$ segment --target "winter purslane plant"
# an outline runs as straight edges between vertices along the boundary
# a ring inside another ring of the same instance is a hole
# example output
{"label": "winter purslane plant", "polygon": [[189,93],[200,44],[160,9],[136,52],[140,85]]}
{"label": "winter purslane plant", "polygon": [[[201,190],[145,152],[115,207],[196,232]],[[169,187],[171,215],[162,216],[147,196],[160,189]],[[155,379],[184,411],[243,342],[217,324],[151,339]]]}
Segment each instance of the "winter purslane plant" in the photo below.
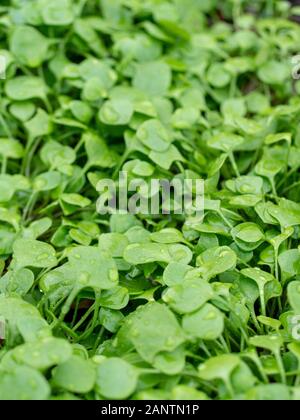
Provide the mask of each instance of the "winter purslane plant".
{"label": "winter purslane plant", "polygon": [[[63,399],[158,399],[181,400],[232,399],[253,400],[300,399],[300,253],[299,249],[300,221],[300,108],[298,75],[300,27],[291,17],[300,11],[283,1],[194,0],[2,0],[0,8],[0,55],[2,64],[0,86],[0,336],[0,399],[20,400]],[[128,214],[100,215],[96,209],[98,182],[105,179],[116,180],[120,170],[149,182],[153,179],[204,179],[204,220],[190,220],[186,214]]]}

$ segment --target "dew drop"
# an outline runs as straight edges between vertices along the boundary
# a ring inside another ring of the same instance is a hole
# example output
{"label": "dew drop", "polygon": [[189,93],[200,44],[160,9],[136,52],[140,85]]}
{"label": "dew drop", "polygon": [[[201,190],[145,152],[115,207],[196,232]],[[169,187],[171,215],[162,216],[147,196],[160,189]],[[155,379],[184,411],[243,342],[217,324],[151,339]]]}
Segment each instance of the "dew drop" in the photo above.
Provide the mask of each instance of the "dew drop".
{"label": "dew drop", "polygon": [[79,283],[85,285],[83,284],[87,284],[89,281],[90,275],[88,273],[84,272],[82,274],[81,272],[79,279]]}
{"label": "dew drop", "polygon": [[215,312],[214,311],[210,311],[204,318],[206,320],[213,320],[217,318],[217,316]]}
{"label": "dew drop", "polygon": [[133,337],[137,337],[141,334],[140,333],[137,329],[133,329],[131,332],[131,334]]}
{"label": "dew drop", "polygon": [[102,114],[106,121],[113,124],[113,123],[117,122],[119,118],[119,114],[116,111],[111,105],[107,104],[104,108],[103,107]]}
{"label": "dew drop", "polygon": [[113,282],[117,282],[118,280],[118,271],[115,269],[110,269],[109,272],[108,277],[109,275],[109,279]]}
{"label": "dew drop", "polygon": [[176,342],[175,342],[174,338],[171,337],[167,339],[166,344],[168,347],[172,347],[174,346]]}

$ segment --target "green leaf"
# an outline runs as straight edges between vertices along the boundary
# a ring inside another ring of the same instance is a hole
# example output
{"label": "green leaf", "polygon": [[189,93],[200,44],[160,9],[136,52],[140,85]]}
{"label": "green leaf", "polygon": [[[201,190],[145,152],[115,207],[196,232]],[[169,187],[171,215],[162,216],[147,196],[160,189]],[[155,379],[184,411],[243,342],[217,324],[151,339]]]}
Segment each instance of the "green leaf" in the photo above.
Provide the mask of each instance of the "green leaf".
{"label": "green leaf", "polygon": [[90,392],[94,387],[96,380],[96,370],[90,361],[85,360],[80,357],[76,356],[72,356],[66,361],[60,364],[54,369],[53,376],[53,381],[56,386],[65,390],[76,393],[80,394],[84,394]]}
{"label": "green leaf", "polygon": [[266,385],[260,385],[248,391],[246,395],[246,400],[267,401],[283,401],[291,399],[289,388],[285,385],[281,384],[268,384]]}
{"label": "green leaf", "polygon": [[128,398],[135,390],[137,386],[138,371],[126,361],[119,358],[110,358],[101,362],[97,369],[96,388],[99,393],[105,398],[115,400]]}
{"label": "green leaf", "polygon": [[155,368],[167,375],[173,375],[180,374],[185,365],[185,349],[181,346],[176,349],[172,352],[162,352],[157,355],[156,356],[153,364]]}
{"label": "green leaf", "polygon": [[226,383],[230,382],[230,377],[233,372],[240,364],[240,360],[238,356],[233,354],[223,355],[210,358],[208,361],[200,365],[198,369],[199,374],[199,378],[210,381],[216,379],[222,379]]}
{"label": "green leaf", "polygon": [[142,91],[151,97],[160,96],[166,95],[169,89],[171,84],[172,74],[169,66],[165,63],[161,61],[153,61],[155,62],[143,63],[137,65],[133,81],[133,86],[138,89]]}
{"label": "green leaf", "polygon": [[14,117],[23,122],[27,121],[32,118],[36,111],[36,107],[33,103],[28,101],[23,101],[25,102],[15,102],[11,105],[10,110],[11,113]]}
{"label": "green leaf", "polygon": [[100,121],[104,124],[116,126],[129,124],[130,121],[133,115],[134,108],[130,100],[124,99],[117,100],[112,100],[105,102],[100,111],[99,114]]}
{"label": "green leaf", "polygon": [[0,294],[0,316],[9,322],[13,323],[26,318],[31,318],[40,319],[40,314],[37,308],[29,303],[19,298],[15,297],[6,297]]}
{"label": "green leaf", "polygon": [[207,75],[207,79],[209,83],[213,86],[217,88],[221,88],[226,86],[230,83],[231,77],[230,73],[226,70],[225,66],[220,63],[214,63],[209,69]]}
{"label": "green leaf", "polygon": [[139,128],[137,132],[137,136],[140,141],[146,146],[152,150],[158,152],[165,152],[169,147],[171,142],[171,138],[167,129],[157,120],[153,120],[145,121]]}
{"label": "green leaf", "polygon": [[39,31],[32,27],[28,26],[16,26],[12,34],[10,42],[10,48],[12,52],[15,56],[17,61],[18,61],[22,64],[32,68],[37,68],[46,60],[48,53],[49,42]]}
{"label": "green leaf", "polygon": [[183,328],[186,333],[195,338],[199,338],[205,340],[215,340],[220,337],[223,331],[224,327],[224,318],[221,312],[217,308],[210,304],[206,304],[197,311],[191,314],[188,314],[183,317]]}
{"label": "green leaf", "polygon": [[239,147],[244,141],[242,137],[235,134],[228,133],[224,132],[225,133],[221,133],[214,136],[209,140],[208,144],[211,148],[219,150],[228,153],[233,151]]}
{"label": "green leaf", "polygon": [[24,366],[19,366],[11,371],[2,373],[0,379],[0,400],[46,400],[50,395],[50,387],[44,376],[32,369]]}
{"label": "green leaf", "polygon": [[28,132],[30,137],[34,138],[50,134],[53,130],[53,125],[51,119],[47,113],[43,110],[39,108],[37,112],[33,118],[28,121],[25,122],[24,125]]}
{"label": "green leaf", "polygon": [[138,308],[133,317],[129,332],[129,337],[138,352],[144,360],[151,362],[157,354],[163,351],[172,351],[184,342],[184,335],[173,313],[164,305],[154,302]]}
{"label": "green leaf", "polygon": [[96,134],[88,132],[84,134],[82,139],[85,145],[88,161],[89,166],[95,166],[103,168],[110,168],[114,166],[115,162],[114,155],[111,153],[104,140]]}
{"label": "green leaf", "polygon": [[39,6],[42,16],[43,20],[46,25],[57,26],[64,26],[72,24],[75,18],[75,14],[72,6],[72,2],[69,0],[51,0],[50,2],[46,0],[39,0]]}
{"label": "green leaf", "polygon": [[277,62],[279,61],[270,60],[261,67],[258,71],[258,75],[261,80],[265,83],[271,85],[279,85],[285,82],[288,78],[290,74],[289,66],[285,63]]}
{"label": "green leaf", "polygon": [[14,252],[14,259],[15,263],[18,268],[27,267],[32,266],[30,267],[46,268],[55,266],[57,263],[56,254],[54,248],[50,245],[46,243],[35,240],[25,239],[18,239],[14,244],[13,248]]}
{"label": "green leaf", "polygon": [[229,248],[225,246],[226,247],[217,247],[209,249],[200,255],[197,259],[197,265],[206,278],[211,279],[217,275],[229,270],[233,269],[236,265],[237,261],[237,257],[234,251]]}
{"label": "green leaf", "polygon": [[294,281],[288,284],[288,296],[289,302],[292,308],[295,312],[296,314],[300,314],[300,282],[298,281]]}
{"label": "green leaf", "polygon": [[5,138],[0,138],[0,155],[6,158],[15,159],[20,159],[24,156],[24,151],[23,147],[17,140]]}
{"label": "green leaf", "polygon": [[165,303],[167,303],[172,309],[178,313],[183,314],[193,312],[198,309],[214,296],[213,291],[211,287],[205,280],[199,279],[186,279],[180,284],[174,285],[166,290],[162,297]]}
{"label": "green leaf", "polygon": [[300,274],[300,253],[298,249],[291,249],[281,253],[279,256],[279,263],[281,270],[285,280],[289,280],[295,276]]}
{"label": "green leaf", "polygon": [[184,241],[182,233],[178,230],[173,228],[167,228],[158,232],[152,233],[151,236],[151,240],[154,242],[166,244],[177,243],[182,242]]}
{"label": "green leaf", "polygon": [[102,292],[99,300],[100,305],[103,307],[116,310],[119,310],[127,306],[129,299],[128,291],[125,287],[117,286],[109,290],[106,290]]}
{"label": "green leaf", "polygon": [[163,152],[159,152],[152,150],[150,151],[149,156],[151,160],[162,168],[166,170],[169,170],[173,163],[177,161],[184,161],[183,157],[177,148],[173,145],[171,145],[167,150]]}
{"label": "green leaf", "polygon": [[49,167],[59,170],[61,166],[68,165],[72,164],[76,159],[76,155],[74,151],[71,147],[61,145],[57,142],[51,140],[45,144],[41,151],[41,157],[44,163]]}
{"label": "green leaf", "polygon": [[134,265],[151,263],[154,262],[163,262],[168,263],[174,260],[184,263],[188,264],[192,258],[192,254],[190,250],[186,246],[182,245],[171,245],[151,243],[146,243],[142,244],[132,244],[128,246],[125,250],[124,255],[124,259],[129,263]]}
{"label": "green leaf", "polygon": [[278,353],[283,344],[283,340],[280,336],[274,335],[270,335],[272,336],[258,336],[252,337],[250,338],[250,342],[253,346],[269,350],[275,353]]}
{"label": "green leaf", "polygon": [[40,78],[32,76],[19,76],[13,79],[8,80],[5,86],[5,92],[9,98],[18,101],[25,101],[33,98],[37,98],[44,99],[46,95],[46,87],[44,83]]}
{"label": "green leaf", "polygon": [[16,293],[21,296],[25,296],[30,290],[34,283],[34,274],[30,270],[26,269],[21,269],[16,271],[9,271],[1,278],[0,287],[0,292],[9,294],[12,293]]}
{"label": "green leaf", "polygon": [[72,354],[72,349],[69,343],[62,339],[54,338],[50,337],[39,341],[27,343],[20,346],[16,348],[13,352],[13,357],[18,363],[23,364],[38,370],[45,370],[53,366],[64,362],[70,358]]}
{"label": "green leaf", "polygon": [[49,191],[54,189],[58,187],[61,181],[61,176],[58,172],[54,171],[50,171],[39,175],[34,179],[33,184],[33,189],[36,191]]}

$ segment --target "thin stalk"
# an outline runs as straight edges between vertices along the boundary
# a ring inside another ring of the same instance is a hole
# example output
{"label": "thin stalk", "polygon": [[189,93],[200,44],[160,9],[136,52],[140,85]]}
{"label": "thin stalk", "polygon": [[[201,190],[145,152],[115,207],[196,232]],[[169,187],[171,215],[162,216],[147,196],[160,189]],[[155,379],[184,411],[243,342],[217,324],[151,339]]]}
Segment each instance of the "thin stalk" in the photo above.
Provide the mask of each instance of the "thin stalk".
{"label": "thin stalk", "polygon": [[258,358],[257,357],[256,364],[256,365],[264,382],[264,383],[268,384],[269,382],[268,378],[264,371],[263,366],[260,359]]}
{"label": "thin stalk", "polygon": [[6,122],[4,118],[1,114],[0,112],[0,122],[3,127],[5,132],[6,132],[6,135],[11,139],[13,139],[13,136],[9,126]]}
{"label": "thin stalk", "polygon": [[277,191],[275,183],[274,178],[271,178],[269,179],[271,184],[272,190],[272,192],[274,196],[276,201],[278,202],[279,200]]}
{"label": "thin stalk", "polygon": [[79,338],[79,340],[83,340],[88,338],[92,333],[96,327],[98,322],[100,305],[100,300],[101,292],[97,293],[96,292],[95,301],[94,316],[91,322],[91,324],[87,329]]}
{"label": "thin stalk", "polygon": [[77,318],[77,316],[79,308],[80,299],[78,297],[76,300],[75,308],[71,324],[72,328],[73,327]]}
{"label": "thin stalk", "polygon": [[72,328],[74,332],[75,331],[78,330],[80,327],[88,318],[94,310],[94,308],[95,304],[93,304],[86,312],[81,318],[79,322]]}
{"label": "thin stalk", "polygon": [[77,10],[77,16],[79,17],[81,16],[86,5],[88,0],[80,0]]}
{"label": "thin stalk", "polygon": [[90,166],[88,162],[82,169],[82,170],[76,178],[72,180],[71,181],[67,186],[71,187],[75,185],[76,183],[77,182],[78,182],[80,178],[86,174],[86,173],[90,168]]}
{"label": "thin stalk", "polygon": [[234,156],[233,152],[230,152],[228,155],[233,169],[235,173],[236,177],[240,178],[240,173]]}
{"label": "thin stalk", "polygon": [[103,339],[103,336],[105,332],[105,330],[104,326],[102,326],[98,335],[97,340],[96,338],[95,343],[93,347],[92,354],[94,355],[96,352],[100,344],[102,339]]}
{"label": "thin stalk", "polygon": [[129,156],[131,152],[127,150],[123,155],[118,163],[117,167],[116,167],[112,176],[112,179],[115,180],[123,165],[129,157]]}
{"label": "thin stalk", "polygon": [[180,161],[176,161],[176,164],[180,172],[183,173],[185,172],[185,170],[181,162]]}
{"label": "thin stalk", "polygon": [[61,313],[58,319],[58,324],[60,325],[63,321],[65,317],[68,313],[70,310],[72,303],[76,297],[80,290],[78,287],[74,287],[72,291],[70,293],[65,303],[62,308]]}
{"label": "thin stalk", "polygon": [[288,383],[287,382],[286,379],[286,375],[285,370],[282,359],[280,352],[276,352],[274,353],[276,361],[278,365],[279,370],[281,379],[284,384]]}
{"label": "thin stalk", "polygon": [[260,300],[262,315],[265,316],[266,316],[266,306],[264,292],[263,290],[260,290]]}
{"label": "thin stalk", "polygon": [[262,329],[258,322],[254,309],[255,308],[251,308],[250,311],[251,317],[256,328],[259,333],[262,333]]}
{"label": "thin stalk", "polygon": [[202,362],[206,360],[202,357],[197,355],[196,355],[191,352],[187,351],[186,354],[187,356],[196,360],[200,360],[198,361]]}
{"label": "thin stalk", "polygon": [[224,378],[224,382],[227,389],[231,398],[233,399],[234,397],[234,390],[230,381],[230,379],[226,380]]}
{"label": "thin stalk", "polygon": [[230,353],[231,352],[230,347],[230,346],[225,339],[223,335],[221,335],[220,338],[221,343],[226,353]]}
{"label": "thin stalk", "polygon": [[22,219],[24,223],[27,219],[30,212],[31,206],[32,208],[32,202],[33,204],[36,198],[36,195],[39,194],[35,191],[33,191],[30,196],[24,209],[23,213],[23,217]]}
{"label": "thin stalk", "polygon": [[298,171],[298,167],[294,168],[293,168],[285,175],[283,177],[278,183],[278,188],[279,188],[287,181],[289,177],[293,175],[294,173]]}
{"label": "thin stalk", "polygon": [[230,222],[225,216],[221,210],[219,211],[217,211],[217,213],[222,219],[230,229],[233,229],[233,225]]}
{"label": "thin stalk", "polygon": [[28,178],[30,175],[30,168],[33,157],[42,140],[42,139],[40,136],[36,141],[31,143],[29,148],[28,150],[26,162],[25,170],[25,174]]}
{"label": "thin stalk", "polygon": [[287,193],[291,190],[299,186],[300,186],[300,181],[299,181],[297,182],[296,182],[289,186],[283,190],[282,194],[286,194]]}
{"label": "thin stalk", "polygon": [[231,81],[230,88],[230,97],[233,98],[236,96],[237,81],[237,77],[235,76],[233,76]]}
{"label": "thin stalk", "polygon": [[[77,334],[74,333],[65,323],[61,323],[60,326],[63,330],[67,332],[72,338],[76,339],[78,338]],[[46,308],[45,310],[47,314],[51,316],[54,322],[54,325],[56,325],[58,324],[58,320],[53,313]]]}
{"label": "thin stalk", "polygon": [[4,174],[6,173],[7,169],[7,163],[8,161],[6,156],[3,156],[2,160],[1,173]]}

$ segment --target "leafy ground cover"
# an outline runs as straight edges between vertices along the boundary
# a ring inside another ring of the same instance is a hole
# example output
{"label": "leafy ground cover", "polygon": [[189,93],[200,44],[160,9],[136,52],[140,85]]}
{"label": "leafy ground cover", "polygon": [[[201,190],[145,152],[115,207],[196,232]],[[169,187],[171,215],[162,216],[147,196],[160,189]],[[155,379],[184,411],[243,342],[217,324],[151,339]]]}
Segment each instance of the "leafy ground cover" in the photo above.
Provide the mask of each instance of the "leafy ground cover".
{"label": "leafy ground cover", "polygon": [[[284,1],[200,0],[2,0],[0,8],[0,54],[7,62],[6,79],[0,80],[0,167],[0,316],[6,332],[0,350],[0,399],[213,399],[300,399],[300,350],[298,325],[300,312],[300,253],[298,248],[300,219],[300,152],[298,63],[300,26],[289,17],[299,12]],[[115,179],[120,169],[144,179],[205,179],[205,218],[201,223],[189,218],[189,214],[165,216],[125,215],[102,216],[96,212],[97,184],[101,179]]]}

